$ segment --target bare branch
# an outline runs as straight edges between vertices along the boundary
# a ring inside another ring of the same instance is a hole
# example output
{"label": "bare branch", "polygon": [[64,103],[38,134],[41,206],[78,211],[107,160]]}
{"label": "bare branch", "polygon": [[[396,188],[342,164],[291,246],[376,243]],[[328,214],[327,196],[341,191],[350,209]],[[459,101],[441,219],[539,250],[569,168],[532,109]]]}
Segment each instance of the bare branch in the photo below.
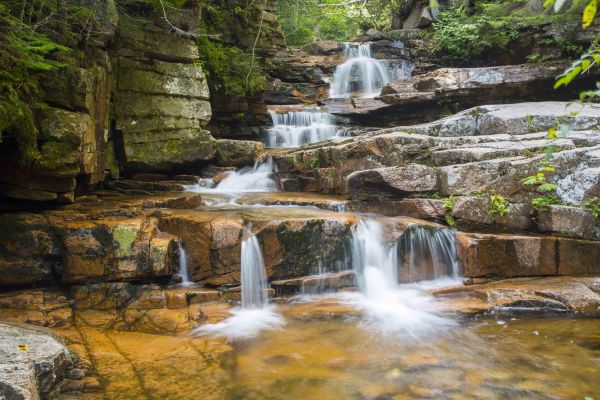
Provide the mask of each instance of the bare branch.
{"label": "bare branch", "polygon": [[261,17],[257,34],[253,44],[252,53],[251,64],[245,80],[245,89],[247,89],[250,76],[253,70],[255,62],[255,54],[256,48],[261,32],[264,19],[266,2],[268,0],[264,0],[263,6],[261,10]]}
{"label": "bare branch", "polygon": [[364,7],[368,0],[348,0],[348,1],[340,3],[321,3],[317,5],[317,6],[321,8],[328,7],[345,7],[350,5],[359,3],[363,3],[361,8]]}
{"label": "bare branch", "polygon": [[163,2],[163,0],[159,0],[162,10],[163,14],[163,18],[170,28],[174,31],[176,35],[189,39],[198,39],[199,35],[191,32],[185,31],[172,24],[169,20],[167,16],[165,6]]}

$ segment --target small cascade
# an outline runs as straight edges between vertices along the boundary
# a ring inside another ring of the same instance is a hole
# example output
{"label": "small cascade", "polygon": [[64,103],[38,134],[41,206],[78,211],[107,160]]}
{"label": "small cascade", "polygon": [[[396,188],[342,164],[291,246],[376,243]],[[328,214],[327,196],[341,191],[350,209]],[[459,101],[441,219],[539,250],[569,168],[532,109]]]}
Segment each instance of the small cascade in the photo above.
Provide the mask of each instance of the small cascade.
{"label": "small cascade", "polygon": [[187,286],[195,284],[190,280],[187,262],[187,258],[186,253],[181,240],[179,240],[178,243],[179,267],[180,268],[179,273],[181,277],[182,281],[182,285]]}
{"label": "small cascade", "polygon": [[200,326],[191,333],[196,336],[223,336],[231,340],[240,340],[256,338],[263,330],[277,329],[286,323],[283,319],[269,304],[268,283],[263,258],[258,239],[248,228],[244,228],[244,238],[241,245],[241,291],[242,295],[241,308],[232,310],[232,316],[222,322],[214,324]]}
{"label": "small cascade", "polygon": [[424,291],[424,287],[419,284],[403,285],[398,285],[398,259],[399,247],[403,246],[405,242],[386,238],[384,227],[379,221],[372,219],[361,219],[355,228],[352,243],[352,262],[360,292],[359,294],[347,294],[348,302],[364,312],[364,325],[386,334],[401,334],[405,337],[420,341],[424,334],[439,333],[441,329],[455,326],[456,322],[440,315],[434,298]]}
{"label": "small cascade", "polygon": [[400,280],[404,282],[409,282],[419,280],[448,279],[458,280],[459,276],[459,270],[456,254],[455,232],[449,228],[431,229],[416,225],[408,228],[400,240],[399,249],[400,267]]}
{"label": "small cascade", "polygon": [[267,287],[267,280],[263,258],[258,239],[252,234],[245,230],[248,237],[243,240],[241,246],[241,290],[242,308],[263,308],[268,305],[269,301]]}
{"label": "small cascade", "polygon": [[272,176],[276,171],[272,157],[269,157],[263,161],[256,161],[253,167],[246,167],[231,173],[214,188],[218,191],[240,192],[255,191],[277,191],[277,185]]}
{"label": "small cascade", "polygon": [[230,173],[215,187],[211,187],[206,180],[202,180],[194,185],[189,185],[184,188],[188,191],[203,193],[229,193],[252,192],[259,192],[278,191],[277,184],[274,178],[276,170],[272,157],[269,157],[261,161],[256,161],[253,167],[245,167]]}
{"label": "small cascade", "polygon": [[321,111],[317,108],[307,108],[302,111],[291,111],[283,113],[279,113],[273,110],[269,110],[273,125],[268,131],[266,145],[269,147],[296,147],[311,143],[322,141],[330,138],[344,136],[345,129],[339,129],[335,123],[335,118],[331,114]]}
{"label": "small cascade", "polygon": [[357,45],[345,44],[345,53],[348,60],[337,67],[330,87],[330,98],[348,98],[352,97],[371,98],[378,96],[381,92],[383,86],[391,81],[393,77],[387,62],[373,58],[370,42]]}

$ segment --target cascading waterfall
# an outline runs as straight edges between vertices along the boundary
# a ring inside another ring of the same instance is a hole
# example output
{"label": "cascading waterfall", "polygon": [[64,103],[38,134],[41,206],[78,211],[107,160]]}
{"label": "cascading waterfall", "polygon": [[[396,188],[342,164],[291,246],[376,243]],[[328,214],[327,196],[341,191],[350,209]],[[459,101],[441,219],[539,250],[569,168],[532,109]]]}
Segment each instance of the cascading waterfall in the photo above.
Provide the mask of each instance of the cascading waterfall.
{"label": "cascading waterfall", "polygon": [[345,130],[337,127],[335,123],[335,118],[331,114],[321,111],[317,108],[308,108],[302,111],[291,111],[283,113],[279,113],[273,110],[269,110],[273,125],[268,131],[267,142],[267,147],[296,147],[344,135]]}
{"label": "cascading waterfall", "polygon": [[276,167],[271,156],[264,160],[260,161],[256,161],[253,167],[245,167],[230,173],[214,188],[208,188],[204,181],[199,184],[186,186],[186,191],[199,192],[229,193],[250,192],[258,192],[277,191],[277,184],[273,177],[276,171]]}
{"label": "cascading waterfall", "polygon": [[181,277],[182,281],[182,285],[187,286],[194,284],[194,282],[190,280],[187,262],[187,258],[186,253],[181,240],[179,240],[178,243],[179,265],[180,270],[179,273]]}
{"label": "cascading waterfall", "polygon": [[[385,238],[384,227],[379,221],[372,219],[361,219],[355,228],[352,241],[352,263],[360,293],[346,296],[352,304],[364,312],[364,325],[387,334],[400,334],[418,340],[423,334],[437,332],[441,329],[457,325],[454,321],[444,317],[439,314],[433,297],[424,291],[420,284],[398,285],[398,253],[403,254],[398,248],[404,245],[403,239],[399,241]],[[436,249],[446,248],[452,244],[443,245],[437,244],[449,236],[441,235],[428,243],[437,245]],[[413,240],[420,240],[417,235]],[[423,249],[428,244],[422,244]],[[433,253],[438,250],[429,250]]]}
{"label": "cascading waterfall", "polygon": [[357,45],[345,44],[345,53],[347,57],[347,61],[337,67],[330,87],[330,98],[347,98],[351,97],[372,98],[379,95],[383,86],[392,80],[392,75],[386,62],[373,58],[370,42]]}
{"label": "cascading waterfall", "polygon": [[241,248],[241,292],[242,308],[263,308],[267,306],[269,302],[267,287],[267,280],[263,258],[259,243],[257,237],[245,230],[247,237],[242,241]]}
{"label": "cascading waterfall", "polygon": [[400,239],[399,250],[399,256],[401,265],[400,274],[400,280],[407,282],[418,280],[447,279],[458,280],[459,276],[458,265],[456,254],[456,250],[455,235],[453,230],[449,228],[440,228],[432,229],[415,225],[407,229]]}
{"label": "cascading waterfall", "polygon": [[220,323],[201,326],[195,329],[192,334],[198,336],[223,336],[231,340],[251,339],[257,337],[263,330],[277,329],[285,323],[282,317],[269,305],[268,284],[263,257],[258,239],[251,232],[249,228],[244,228],[241,249],[241,308],[232,310],[232,316]]}

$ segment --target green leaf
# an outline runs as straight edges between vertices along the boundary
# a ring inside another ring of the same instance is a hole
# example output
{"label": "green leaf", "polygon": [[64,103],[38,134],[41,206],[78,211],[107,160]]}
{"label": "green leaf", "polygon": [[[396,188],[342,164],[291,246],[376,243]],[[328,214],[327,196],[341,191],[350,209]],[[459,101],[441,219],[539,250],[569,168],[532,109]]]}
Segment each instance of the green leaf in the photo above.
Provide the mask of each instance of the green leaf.
{"label": "green leaf", "polygon": [[551,127],[548,132],[548,136],[553,139],[557,139],[558,137],[558,136],[554,127]]}
{"label": "green leaf", "polygon": [[538,188],[538,190],[543,191],[551,191],[556,190],[558,186],[554,184],[548,183],[542,183]]}
{"label": "green leaf", "polygon": [[586,28],[591,25],[596,15],[597,9],[597,0],[591,0],[584,9],[583,16],[582,21],[583,19],[582,28]]}

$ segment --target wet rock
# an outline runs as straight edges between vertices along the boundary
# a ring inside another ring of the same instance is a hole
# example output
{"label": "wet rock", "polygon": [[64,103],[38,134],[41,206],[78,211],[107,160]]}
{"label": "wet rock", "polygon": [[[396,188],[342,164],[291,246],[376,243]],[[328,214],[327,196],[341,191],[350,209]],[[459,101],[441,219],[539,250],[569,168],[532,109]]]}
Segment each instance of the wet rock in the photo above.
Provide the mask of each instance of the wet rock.
{"label": "wet rock", "polygon": [[557,274],[558,270],[557,260],[558,258],[557,239],[546,237],[537,237],[509,235],[470,234],[462,233],[457,233],[457,256],[464,268],[464,275],[469,277],[500,276],[508,277]]}
{"label": "wet rock", "polygon": [[369,170],[358,171],[351,174],[346,178],[347,182],[347,190],[352,200],[378,200],[393,199],[408,194],[434,192],[437,188],[437,174],[434,168],[429,166],[418,164],[407,164],[409,165],[398,167],[392,167]]}
{"label": "wet rock", "polygon": [[595,241],[539,236],[503,235],[457,233],[457,256],[463,265],[465,276],[472,277],[498,276],[509,277],[544,275],[576,275],[599,274],[600,270],[595,261],[600,255],[600,243]]}
{"label": "wet rock", "polygon": [[34,328],[0,323],[0,396],[12,400],[32,400],[47,396],[55,387],[63,377],[66,369],[71,365],[69,351],[65,346],[48,331]]}
{"label": "wet rock", "polygon": [[320,293],[330,291],[335,291],[344,288],[354,287],[356,284],[355,279],[355,275],[353,271],[341,271],[343,272],[310,276],[293,279],[273,281],[271,285],[275,290],[275,294],[278,296],[300,293]]}
{"label": "wet rock", "polygon": [[218,166],[233,166],[240,167],[252,165],[261,157],[264,152],[264,146],[261,142],[238,140],[221,139],[217,141],[217,146],[216,161]]}
{"label": "wet rock", "polygon": [[19,323],[24,323],[46,327],[61,328],[67,328],[71,326],[73,322],[73,315],[72,304],[69,300],[67,295],[59,290],[53,289],[35,289],[31,290],[9,291],[0,294],[0,318],[5,321],[9,321]]}

